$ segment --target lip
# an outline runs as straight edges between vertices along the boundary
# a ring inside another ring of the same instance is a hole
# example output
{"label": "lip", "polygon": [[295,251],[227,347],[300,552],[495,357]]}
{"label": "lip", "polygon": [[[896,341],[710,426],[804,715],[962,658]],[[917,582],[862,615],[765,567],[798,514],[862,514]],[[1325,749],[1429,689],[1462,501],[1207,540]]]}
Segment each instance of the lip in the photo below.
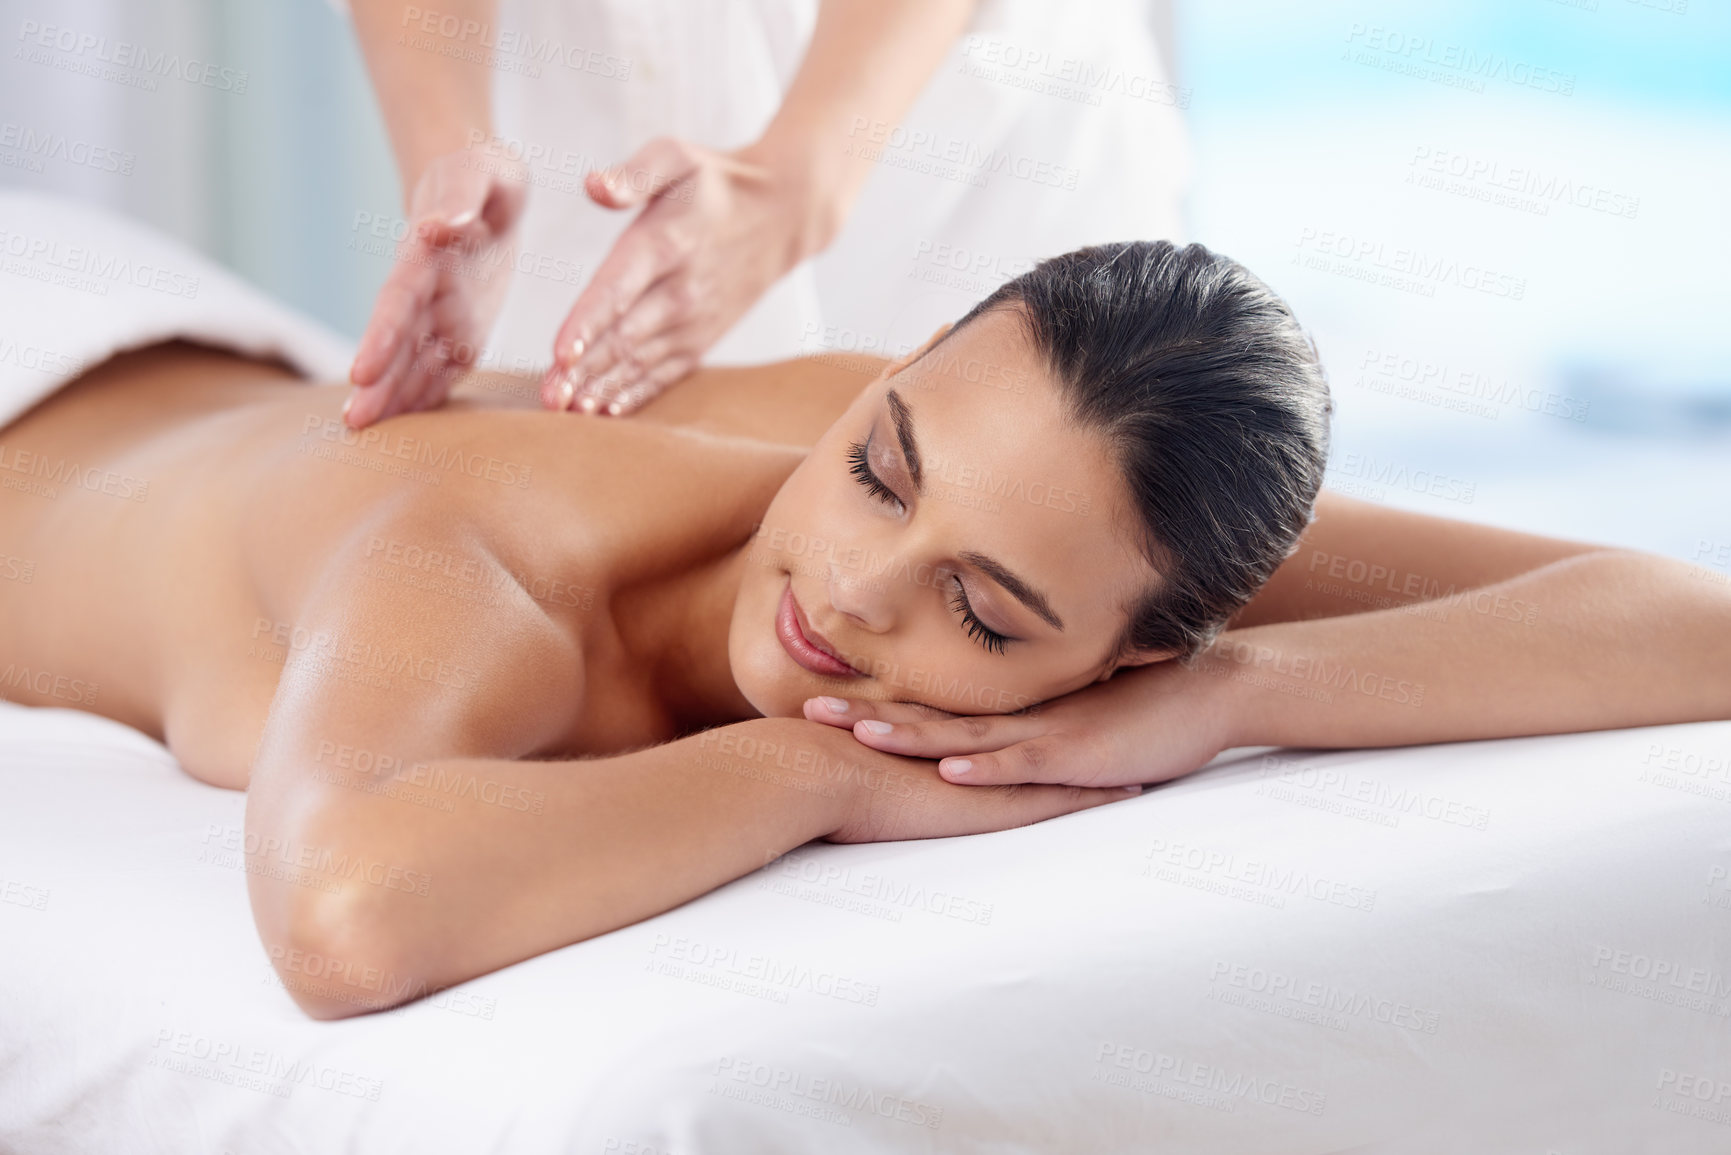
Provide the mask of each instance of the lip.
{"label": "lip", "polygon": [[776,634],[784,649],[797,664],[811,672],[828,677],[851,678],[865,676],[838,656],[831,645],[811,628],[792,592],[791,579],[785,587],[776,619]]}

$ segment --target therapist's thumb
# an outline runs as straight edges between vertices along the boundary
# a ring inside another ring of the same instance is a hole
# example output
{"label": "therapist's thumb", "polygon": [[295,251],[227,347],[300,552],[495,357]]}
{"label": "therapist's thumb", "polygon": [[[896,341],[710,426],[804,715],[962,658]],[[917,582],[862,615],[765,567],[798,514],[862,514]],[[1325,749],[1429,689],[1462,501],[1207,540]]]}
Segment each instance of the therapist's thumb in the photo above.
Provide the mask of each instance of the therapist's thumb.
{"label": "therapist's thumb", "polygon": [[436,158],[418,180],[411,199],[410,212],[417,237],[434,246],[444,246],[462,239],[498,238],[511,230],[523,209],[527,195],[527,172],[520,163],[500,159],[480,166],[464,150]]}
{"label": "therapist's thumb", "polygon": [[674,138],[662,137],[650,141],[620,165],[590,172],[585,179],[585,189],[592,200],[604,207],[623,209],[637,207],[658,196],[690,175],[698,168],[701,159],[699,150],[686,142]]}

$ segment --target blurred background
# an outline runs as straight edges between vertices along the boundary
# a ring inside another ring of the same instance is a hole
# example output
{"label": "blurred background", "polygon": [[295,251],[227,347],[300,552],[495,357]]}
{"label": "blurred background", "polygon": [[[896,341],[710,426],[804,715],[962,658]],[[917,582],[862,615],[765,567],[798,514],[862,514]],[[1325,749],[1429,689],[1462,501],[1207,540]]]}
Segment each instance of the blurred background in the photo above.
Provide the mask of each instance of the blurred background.
{"label": "blurred background", "polygon": [[[1194,155],[1187,237],[1239,258],[1286,297],[1315,337],[1337,395],[1333,486],[1373,501],[1564,536],[1642,547],[1731,571],[1731,5],[1721,0],[1335,0],[1297,5],[1269,0],[1179,0],[1149,14],[1168,25]],[[324,0],[0,0],[7,47],[0,76],[0,183],[49,190],[106,205],[172,233],[351,339],[360,333],[389,260],[357,241],[356,214],[397,215],[402,201],[379,116],[343,9]],[[62,24],[220,64],[234,83],[94,84],[57,54],[26,45],[27,21]],[[84,164],[18,147],[24,132],[61,134],[86,144]]]}

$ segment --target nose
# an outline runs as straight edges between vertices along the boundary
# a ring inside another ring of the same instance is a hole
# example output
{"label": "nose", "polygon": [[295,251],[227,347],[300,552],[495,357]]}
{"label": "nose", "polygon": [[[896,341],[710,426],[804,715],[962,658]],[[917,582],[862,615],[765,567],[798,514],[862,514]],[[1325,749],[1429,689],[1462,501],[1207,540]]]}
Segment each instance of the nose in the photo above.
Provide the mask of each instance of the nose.
{"label": "nose", "polygon": [[831,607],[848,618],[852,624],[870,633],[881,634],[890,630],[894,620],[894,604],[888,590],[889,582],[883,577],[874,575],[866,568],[852,569],[830,560],[827,592]]}

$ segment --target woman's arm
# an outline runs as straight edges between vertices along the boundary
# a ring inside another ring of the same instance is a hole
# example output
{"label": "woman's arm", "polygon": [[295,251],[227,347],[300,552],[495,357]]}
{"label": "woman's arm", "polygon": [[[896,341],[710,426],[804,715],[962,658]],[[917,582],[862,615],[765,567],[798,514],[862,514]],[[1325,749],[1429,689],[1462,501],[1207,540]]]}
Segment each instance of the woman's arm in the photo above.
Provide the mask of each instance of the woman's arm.
{"label": "woman's arm", "polygon": [[1569,556],[1516,577],[1407,606],[1330,619],[1272,624],[1229,632],[1206,655],[1197,672],[1218,684],[1227,726],[1226,745],[1381,746],[1592,730],[1731,718],[1731,589],[1686,563],[1634,552],[1603,550]]}
{"label": "woman's arm", "polygon": [[[535,761],[569,734],[583,691],[582,659],[570,637],[472,534],[451,527],[447,512],[393,514],[357,535],[353,549],[334,559],[308,606],[293,615],[291,652],[253,769],[246,814],[249,889],[255,920],[272,964],[295,1001],[314,1017],[332,1018],[380,1009],[673,908],[817,837],[851,841],[940,836],[1003,829],[1123,797],[1124,793],[1045,786],[979,792],[944,783],[930,765],[865,749],[844,732],[797,719],[755,719],[621,756],[575,761]],[[369,542],[405,542],[479,567],[464,584],[493,595],[454,606],[444,597],[381,580],[367,560]]]}
{"label": "woman's arm", "polygon": [[[292,998],[313,1017],[334,1018],[390,1007],[473,977],[660,913],[761,866],[783,852],[841,828],[853,791],[846,781],[810,768],[840,766],[843,744],[793,730],[809,723],[766,718],[619,757],[554,762],[442,757],[399,759],[369,735],[325,740],[311,753],[262,759],[254,772],[269,792],[249,798],[246,833],[254,914],[265,948]],[[386,772],[365,773],[350,767],[379,753],[394,760]],[[876,761],[875,752],[853,751],[852,764]],[[926,782],[896,770],[898,785]],[[805,769],[778,769],[777,760],[797,760]]]}
{"label": "woman's arm", "polygon": [[[1252,745],[1358,747],[1491,738],[1731,718],[1731,587],[1706,570],[1651,555],[1585,546],[1440,519],[1380,510],[1334,497],[1270,589],[1191,667],[1168,661],[1133,669],[1023,715],[926,721],[862,701],[833,716],[813,700],[807,717],[854,729],[859,742],[887,752],[942,760],[939,771],[952,782],[1059,782],[1095,786],[1166,780],[1195,770],[1224,748]],[[894,724],[877,735],[858,724],[870,718]]]}
{"label": "woman's arm", "polygon": [[1507,579],[1561,559],[1602,548],[1396,509],[1324,491],[1318,495],[1314,518],[1294,552],[1229,624],[1232,628],[1364,612],[1445,597]]}

